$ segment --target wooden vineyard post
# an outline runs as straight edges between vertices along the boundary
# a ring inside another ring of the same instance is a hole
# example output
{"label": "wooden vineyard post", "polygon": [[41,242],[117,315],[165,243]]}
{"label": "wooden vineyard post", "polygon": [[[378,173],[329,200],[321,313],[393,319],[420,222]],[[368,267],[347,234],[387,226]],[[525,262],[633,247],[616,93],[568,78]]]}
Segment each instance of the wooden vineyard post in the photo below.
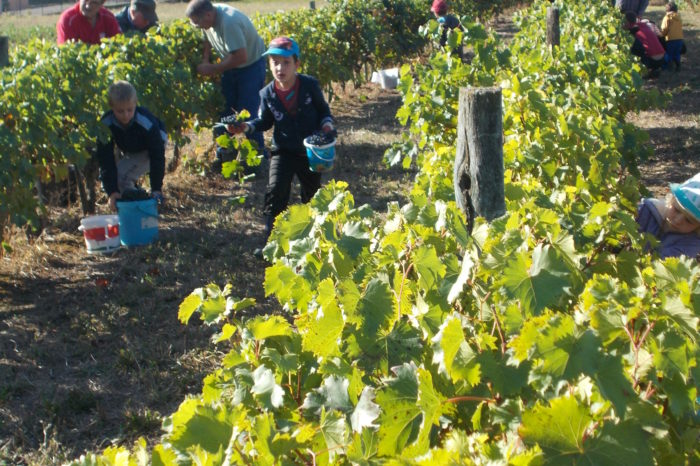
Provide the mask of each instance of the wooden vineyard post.
{"label": "wooden vineyard post", "polygon": [[4,67],[9,65],[9,38],[6,36],[0,36],[0,67]]}
{"label": "wooden vineyard post", "polygon": [[551,47],[560,45],[559,11],[559,8],[551,6],[547,8],[547,14],[546,41],[547,45]]}
{"label": "wooden vineyard post", "polygon": [[311,0],[309,3],[309,8],[313,10],[317,9],[316,8],[316,5],[315,0]]}
{"label": "wooden vineyard post", "polygon": [[497,87],[488,88],[460,88],[458,118],[456,156],[454,167],[453,180],[457,205],[467,216],[469,230],[471,231],[475,216],[481,216],[490,221],[505,214],[503,150],[502,97],[501,89]]}

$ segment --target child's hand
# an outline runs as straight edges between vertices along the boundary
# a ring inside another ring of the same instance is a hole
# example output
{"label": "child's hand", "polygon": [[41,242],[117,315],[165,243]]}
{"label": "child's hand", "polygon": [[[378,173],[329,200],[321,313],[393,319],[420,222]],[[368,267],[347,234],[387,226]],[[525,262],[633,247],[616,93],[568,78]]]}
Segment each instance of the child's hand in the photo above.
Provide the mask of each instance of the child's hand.
{"label": "child's hand", "polygon": [[228,124],[227,123],[226,128],[228,132],[234,135],[242,133],[248,131],[248,126],[246,123],[242,122],[236,122],[234,123]]}
{"label": "child's hand", "polygon": [[330,123],[326,123],[322,126],[322,130],[324,133],[328,133],[334,130],[334,128],[332,124]]}
{"label": "child's hand", "polygon": [[116,201],[121,198],[121,193],[119,192],[113,192],[109,197],[109,208],[113,211],[117,211]]}

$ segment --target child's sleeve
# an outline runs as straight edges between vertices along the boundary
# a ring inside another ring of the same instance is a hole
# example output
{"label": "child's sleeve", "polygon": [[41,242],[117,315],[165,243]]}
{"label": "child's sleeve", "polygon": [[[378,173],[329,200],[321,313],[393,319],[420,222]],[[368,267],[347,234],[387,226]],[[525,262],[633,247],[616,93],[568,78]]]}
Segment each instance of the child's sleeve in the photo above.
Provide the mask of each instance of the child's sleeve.
{"label": "child's sleeve", "polygon": [[666,14],[663,18],[660,31],[663,36],[667,36],[669,27],[669,16],[667,15]]}
{"label": "child's sleeve", "polygon": [[162,129],[160,124],[154,124],[148,134],[147,148],[150,160],[150,166],[149,175],[151,191],[161,191],[165,170],[165,143],[167,140],[167,134]]}
{"label": "child's sleeve", "polygon": [[266,88],[264,88],[259,92],[260,96],[260,104],[257,117],[246,122],[249,126],[248,134],[252,134],[256,132],[263,132],[271,128],[274,124],[274,116],[267,98],[266,97]]}
{"label": "child's sleeve", "polygon": [[321,127],[325,124],[329,123],[335,126],[334,120],[331,114],[329,106],[323,95],[320,85],[317,80],[314,80],[311,89],[311,93],[313,104],[318,114],[318,126]]}

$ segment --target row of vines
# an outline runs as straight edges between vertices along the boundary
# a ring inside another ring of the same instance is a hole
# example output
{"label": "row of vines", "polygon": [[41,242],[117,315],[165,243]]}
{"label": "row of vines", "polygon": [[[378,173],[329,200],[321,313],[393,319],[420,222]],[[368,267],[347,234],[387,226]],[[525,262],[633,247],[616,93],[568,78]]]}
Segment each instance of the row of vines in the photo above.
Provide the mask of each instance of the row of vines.
{"label": "row of vines", "polygon": [[[507,47],[477,24],[466,24],[465,39],[475,55],[469,65],[439,52],[426,61],[402,67],[400,87],[405,101],[397,116],[408,127],[404,142],[386,154],[390,163],[416,164],[419,170],[406,205],[390,204],[384,214],[356,204],[346,184],[332,181],[307,205],[293,205],[278,218],[264,254],[272,264],[265,271],[265,292],[279,301],[288,316],[246,316],[252,300],[233,296],[231,286],[210,285],[196,290],[181,303],[178,316],[184,324],[194,317],[221,329],[212,342],[230,349],[220,368],[205,378],[201,394],[188,397],[163,424],[165,435],[152,449],[140,440],[133,448],[115,447],[79,458],[72,465],[202,464],[513,465],[680,465],[700,462],[700,422],[698,418],[700,267],[688,259],[659,260],[647,252],[632,215],[640,194],[635,165],[644,136],[625,122],[625,113],[664,102],[661,95],[641,92],[639,68],[625,54],[628,38],[620,27],[620,17],[607,2],[571,1],[561,4],[562,46],[552,50],[543,43],[546,2],[539,1],[515,19],[520,32]],[[471,236],[453,199],[452,174],[459,87],[499,85],[503,91],[507,214],[489,224],[478,218]]]}
{"label": "row of vines", "polygon": [[[217,117],[220,98],[214,82],[197,76],[194,70],[201,57],[201,34],[183,19],[158,28],[146,36],[118,36],[95,46],[77,44],[61,47],[45,40],[33,40],[12,49],[10,66],[1,70],[0,78],[0,232],[10,223],[38,226],[42,212],[36,196],[37,182],[66,179],[71,167],[82,168],[90,158],[95,138],[108,136],[99,120],[106,107],[106,89],[116,79],[130,80],[139,92],[140,102],[163,120],[173,142],[182,143],[187,130],[210,124]],[[266,42],[276,35],[284,34],[296,37],[304,52],[304,71],[315,76],[330,89],[330,82],[363,82],[372,69],[397,62],[398,58],[413,55],[425,45],[425,40],[417,32],[419,26],[427,21],[429,13],[424,0],[331,0],[326,8],[256,16],[254,22]],[[470,1],[456,2],[460,10],[486,14],[493,8],[475,10]],[[93,205],[84,206],[85,212],[92,211]]]}

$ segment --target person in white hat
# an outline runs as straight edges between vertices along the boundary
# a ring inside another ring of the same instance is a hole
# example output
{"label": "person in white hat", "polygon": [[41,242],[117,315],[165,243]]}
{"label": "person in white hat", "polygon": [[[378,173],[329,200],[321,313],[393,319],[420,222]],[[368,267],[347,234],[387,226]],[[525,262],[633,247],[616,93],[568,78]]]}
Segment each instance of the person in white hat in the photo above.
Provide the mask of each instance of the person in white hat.
{"label": "person in white hat", "polygon": [[682,184],[671,184],[669,194],[665,200],[651,198],[643,199],[639,206],[637,218],[640,233],[650,233],[659,240],[657,251],[662,258],[683,256],[696,257],[700,254],[700,172]]}

